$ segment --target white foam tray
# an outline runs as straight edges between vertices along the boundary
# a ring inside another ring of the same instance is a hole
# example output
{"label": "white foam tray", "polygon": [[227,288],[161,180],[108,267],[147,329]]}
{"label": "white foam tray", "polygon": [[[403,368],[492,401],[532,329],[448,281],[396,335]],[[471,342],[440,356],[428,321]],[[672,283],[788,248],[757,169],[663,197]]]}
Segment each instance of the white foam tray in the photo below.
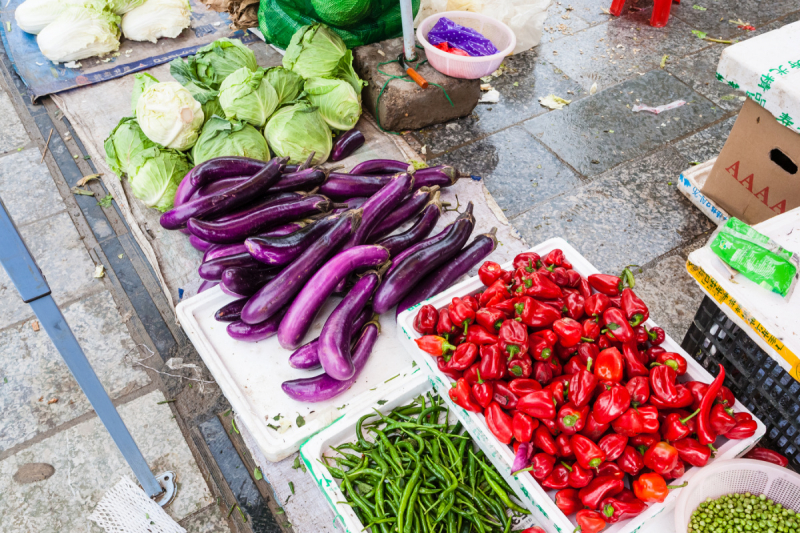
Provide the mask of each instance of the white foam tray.
{"label": "white foam tray", "polygon": [[[373,349],[373,353],[353,386],[341,395],[328,401],[313,403],[297,402],[282,392],[281,385],[284,381],[314,375],[320,372],[292,369],[287,362],[292,351],[281,348],[276,337],[254,343],[242,342],[228,337],[226,330],[228,323],[217,322],[213,315],[220,307],[234,300],[216,287],[180,303],[176,309],[178,320],[239,418],[252,434],[267,459],[274,462],[280,461],[298,450],[302,443],[345,413],[345,407],[355,403],[379,399],[382,384],[412,363],[410,356],[397,339],[394,315],[386,312],[380,319],[381,333]],[[327,317],[339,303],[340,298],[329,298],[318,315],[303,342],[307,342],[318,336]],[[268,424],[279,426],[281,421],[290,428],[271,429]],[[306,424],[298,428],[297,416],[302,416]],[[273,420],[278,415],[284,418],[280,421]]]}
{"label": "white foam tray", "polygon": [[[517,496],[534,515],[539,524],[551,533],[571,533],[577,525],[559,510],[553,499],[554,491],[548,492],[539,485],[528,472],[512,477],[510,468],[514,458],[513,448],[497,441],[488,428],[483,415],[469,412],[451,402],[447,394],[451,381],[437,367],[435,358],[419,350],[414,341],[420,335],[413,328],[413,321],[417,308],[425,304],[441,308],[449,304],[452,298],[478,292],[484,285],[475,277],[456,285],[404,312],[398,318],[398,335],[414,359],[428,374],[435,388],[497,469],[515,491]],[[672,490],[664,502],[652,505],[644,512],[635,518],[610,525],[603,533],[632,533],[636,531],[652,531],[661,520],[655,517],[672,510],[681,490]],[[600,272],[563,239],[556,238],[546,241],[530,250],[543,256],[553,249],[561,249],[576,271],[585,277]],[[766,431],[765,426],[758,420],[758,429],[752,438],[740,440],[720,440],[716,459],[710,460],[730,459],[743,455],[756,444]],[[668,351],[679,353],[686,358],[688,365],[687,373],[681,377],[682,381],[697,380],[708,383],[712,381],[712,376],[688,355],[674,340],[667,336],[662,346]],[[691,479],[700,469],[690,467],[682,478],[674,482],[678,484]],[[734,409],[738,412],[750,412],[737,401]],[[653,328],[656,324],[648,319],[647,326]],[[511,263],[506,263],[502,268],[511,269]]]}

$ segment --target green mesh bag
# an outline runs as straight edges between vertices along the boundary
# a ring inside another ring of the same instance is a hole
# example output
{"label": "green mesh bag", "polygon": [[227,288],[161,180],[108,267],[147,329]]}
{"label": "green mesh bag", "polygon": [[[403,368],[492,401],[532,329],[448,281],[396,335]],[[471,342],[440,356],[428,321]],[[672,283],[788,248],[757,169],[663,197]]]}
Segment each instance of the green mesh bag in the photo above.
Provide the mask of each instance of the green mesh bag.
{"label": "green mesh bag", "polygon": [[[395,0],[261,0],[258,13],[259,28],[268,42],[284,49],[289,45],[292,35],[303,26],[319,22],[326,24],[342,38],[348,48],[372,43],[400,36],[402,32],[399,1]],[[413,14],[415,17],[420,7],[420,0],[412,0]]]}

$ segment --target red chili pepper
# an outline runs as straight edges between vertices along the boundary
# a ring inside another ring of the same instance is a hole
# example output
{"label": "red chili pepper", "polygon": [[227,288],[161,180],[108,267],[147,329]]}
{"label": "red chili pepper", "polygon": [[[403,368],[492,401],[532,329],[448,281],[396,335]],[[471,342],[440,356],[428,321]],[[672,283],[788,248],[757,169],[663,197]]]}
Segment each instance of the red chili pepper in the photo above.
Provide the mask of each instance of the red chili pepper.
{"label": "red chili pepper", "polygon": [[[582,290],[579,288],[582,280],[582,278],[578,272],[574,270],[565,267],[568,280],[567,286],[578,289],[579,293],[586,298]],[[588,282],[587,285],[588,288]]]}
{"label": "red chili pepper", "polygon": [[647,405],[643,406],[639,406],[638,411],[642,417],[643,425],[643,433],[655,433],[659,432],[660,425],[658,408],[652,405]]}
{"label": "red chili pepper", "polygon": [[546,453],[553,455],[558,455],[558,447],[553,436],[544,425],[539,425],[534,430],[533,435],[533,439],[532,441],[535,446]]}
{"label": "red chili pepper", "polygon": [[704,445],[713,443],[716,438],[716,435],[710,423],[710,412],[718,392],[723,383],[725,376],[725,370],[723,366],[719,364],[719,372],[717,376],[709,386],[700,404],[700,411],[697,422],[697,434],[699,442]]}
{"label": "red chili pepper", "polygon": [[439,319],[437,325],[436,333],[441,336],[444,335],[449,335],[455,331],[455,327],[454,327],[450,318],[449,312],[446,308],[439,311]]}
{"label": "red chili pepper", "polygon": [[630,394],[625,387],[619,386],[613,386],[601,392],[596,399],[593,405],[592,412],[596,421],[602,424],[606,424],[610,423],[623,414],[630,406]]}
{"label": "red chili pepper", "polygon": [[711,458],[712,452],[711,448],[707,445],[703,445],[693,438],[686,437],[676,441],[672,444],[677,451],[680,459],[694,466],[701,467],[705,466]]}
{"label": "red chili pepper", "polygon": [[611,296],[610,298],[609,296],[610,307],[614,308],[621,309],[621,296]]}
{"label": "red chili pepper", "polygon": [[487,287],[496,281],[503,273],[502,267],[497,263],[490,261],[485,261],[479,269],[478,274],[480,281]]}
{"label": "red chili pepper", "polygon": [[669,493],[669,489],[680,488],[687,484],[676,486],[669,486],[661,475],[657,473],[645,473],[632,483],[634,492],[637,498],[644,502],[660,503],[664,501]]}
{"label": "red chili pepper", "polygon": [[637,408],[629,408],[620,416],[613,421],[612,427],[616,433],[629,437],[633,437],[642,433],[643,431],[644,424],[642,416]]}
{"label": "red chili pepper", "polygon": [[672,402],[676,400],[678,396],[676,385],[677,373],[670,366],[655,364],[658,365],[651,369],[649,378],[653,396],[657,397],[666,402]]}
{"label": "red chili pepper", "polygon": [[499,310],[504,313],[507,318],[513,318],[515,311],[515,306],[518,298],[508,298],[508,299],[495,303],[490,306],[491,308]]}
{"label": "red chili pepper", "polygon": [[632,446],[628,445],[616,462],[622,471],[633,476],[634,476],[645,467],[641,453],[637,449]]}
{"label": "red chili pepper", "polygon": [[711,428],[716,435],[724,435],[736,425],[736,420],[733,415],[733,410],[727,408],[721,404],[716,404],[712,406],[709,418]]}
{"label": "red chili pepper", "polygon": [[464,378],[461,378],[453,384],[451,388],[448,392],[450,399],[457,405],[469,411],[477,412],[479,413],[483,411],[482,407],[474,401],[471,395],[471,388]]}
{"label": "red chili pepper", "polygon": [[514,438],[517,442],[530,442],[533,437],[533,433],[539,424],[538,420],[534,420],[529,416],[516,410],[512,417],[512,431]]}
{"label": "red chili pepper", "polygon": [[507,364],[507,369],[510,375],[516,378],[530,378],[534,372],[534,368],[531,359],[526,353],[522,355],[518,355]]}
{"label": "red chili pepper", "polygon": [[556,408],[559,408],[568,402],[569,381],[570,377],[568,374],[564,376],[560,376],[552,381],[547,386],[556,401]]}
{"label": "red chili pepper", "polygon": [[591,297],[592,293],[592,289],[586,278],[581,277],[581,278],[577,286],[578,289],[581,293],[585,300],[587,300]]}
{"label": "red chili pepper", "polygon": [[600,336],[601,329],[599,325],[595,319],[587,318],[582,323],[582,340],[587,343],[596,342]]}
{"label": "red chili pepper", "polygon": [[651,364],[656,361],[657,356],[661,353],[664,353],[666,350],[660,346],[650,346],[645,352],[647,364]]}
{"label": "red chili pepper", "polygon": [[480,364],[479,362],[473,364],[470,368],[465,371],[462,375],[470,386],[471,387],[479,381],[478,377]]}
{"label": "red chili pepper", "polygon": [[598,476],[610,476],[616,479],[624,480],[625,474],[619,467],[616,463],[606,461],[599,466],[596,470]]}
{"label": "red chili pepper", "polygon": [[697,381],[689,381],[682,384],[690,391],[693,398],[693,402],[691,407],[693,411],[694,410],[699,409],[702,400],[706,393],[708,388],[708,384]]}
{"label": "red chili pepper", "polygon": [[677,465],[679,458],[677,449],[671,445],[665,442],[658,442],[644,453],[644,465],[659,474],[665,474],[673,470]]}
{"label": "red chili pepper", "polygon": [[675,469],[665,475],[665,479],[676,479],[681,477],[685,474],[686,468],[686,464],[681,460],[679,460],[677,465]]}
{"label": "red chili pepper", "polygon": [[436,329],[439,319],[439,313],[435,307],[429,304],[421,307],[414,320],[413,326],[416,331],[423,335],[433,335],[437,333]]}
{"label": "red chili pepper", "polygon": [[514,259],[512,264],[515,271],[521,268],[525,268],[529,272],[533,272],[536,270],[541,259],[540,255],[534,252],[524,252],[517,255]]}
{"label": "red chili pepper", "polygon": [[571,488],[578,489],[585,487],[590,483],[595,476],[592,469],[584,468],[576,461],[570,466],[563,462],[561,463],[569,470],[568,483]]}
{"label": "red chili pepper", "polygon": [[617,433],[611,433],[604,436],[598,441],[598,446],[606,453],[606,461],[614,461],[620,457],[626,448],[628,441],[628,437]]}
{"label": "red chili pepper", "polygon": [[466,342],[472,343],[478,345],[493,344],[499,342],[499,337],[486,330],[483,326],[475,324],[469,328],[466,338]]}
{"label": "red chili pepper", "polygon": [[562,250],[558,249],[552,249],[547,255],[542,258],[542,262],[546,265],[551,265],[560,266],[564,261],[564,254]]}
{"label": "red chili pepper", "polygon": [[427,335],[414,340],[421,350],[435,356],[442,356],[456,349],[456,347],[450,344],[442,337],[431,335]]}
{"label": "red chili pepper", "polygon": [[569,277],[565,268],[559,266],[554,268],[550,275],[550,277],[556,285],[564,288],[569,286]]}
{"label": "red chili pepper", "polygon": [[756,420],[746,420],[735,423],[737,424],[723,435],[727,438],[736,440],[749,438],[753,436],[758,428]]}
{"label": "red chili pepper", "polygon": [[585,365],[587,371],[592,372],[592,366],[596,361],[600,351],[597,345],[593,343],[583,342],[578,345],[578,350],[577,352],[582,364]]}
{"label": "red chili pepper", "polygon": [[674,442],[684,438],[693,433],[691,425],[686,424],[689,422],[699,413],[699,408],[691,414],[682,418],[680,413],[674,412],[667,415],[662,426],[662,435],[665,440],[670,442]]}
{"label": "red chili pepper", "polygon": [[549,299],[558,298],[563,295],[561,288],[557,285],[547,276],[540,272],[535,272],[522,279],[522,284],[525,294],[532,297],[537,298]]}
{"label": "red chili pepper", "polygon": [[488,287],[479,297],[479,304],[482,306],[493,307],[500,304],[510,298],[511,294],[506,283],[502,279],[498,279],[490,285]]}
{"label": "red chili pepper", "polygon": [[586,370],[586,366],[581,362],[580,358],[576,355],[569,360],[563,367],[564,374],[571,375],[575,374],[581,370]]}
{"label": "red chili pepper", "polygon": [[648,331],[648,335],[650,343],[654,346],[661,345],[665,341],[666,335],[663,329],[659,327],[653,327]]}
{"label": "red chili pepper", "polygon": [[541,527],[537,526],[534,526],[530,528],[527,528],[520,533],[546,533]]}
{"label": "red chili pepper", "polygon": [[552,357],[554,344],[550,343],[550,341],[543,336],[536,334],[529,336],[528,351],[535,361],[547,361]]}
{"label": "red chili pepper", "polygon": [[555,405],[555,401],[550,390],[544,389],[526,395],[520,398],[517,405],[517,409],[535,418],[542,419],[554,419],[556,415]]}
{"label": "red chili pepper", "polygon": [[452,299],[452,301],[448,308],[450,314],[450,318],[454,325],[463,330],[465,335],[467,334],[468,326],[474,322],[475,316],[475,309],[473,309],[472,305],[461,298],[456,297]]}
{"label": "red chili pepper", "polygon": [[598,355],[594,367],[594,373],[598,380],[621,382],[624,374],[624,366],[623,357],[617,348],[612,347],[602,350]]}
{"label": "red chili pepper", "polygon": [[513,438],[512,423],[512,418],[504,412],[501,406],[497,402],[493,402],[485,409],[484,414],[486,421],[488,427],[494,436],[503,444],[510,444]]}
{"label": "red chili pepper", "polygon": [[646,345],[649,341],[649,337],[646,329],[642,324],[633,328],[634,332],[634,336],[637,344],[640,345]]}
{"label": "red chili pepper", "polygon": [[472,394],[476,401],[481,407],[486,408],[493,401],[494,387],[492,382],[481,379],[479,369],[476,369],[478,381],[472,385]]}
{"label": "red chili pepper", "polygon": [[561,433],[555,438],[556,444],[558,448],[558,452],[557,456],[561,458],[565,458],[574,459],[574,453],[571,446],[570,441],[570,435],[564,434],[566,433]]}
{"label": "red chili pepper", "polygon": [[591,287],[602,294],[609,296],[617,296],[621,293],[623,285],[622,281],[619,277],[606,274],[595,274],[588,276],[588,281]]}
{"label": "red chili pepper", "polygon": [[656,358],[656,362],[663,365],[668,366],[674,370],[678,376],[685,374],[687,370],[687,363],[684,357],[679,354],[671,352],[665,352],[660,354]]}
{"label": "red chili pepper", "polygon": [[782,455],[772,450],[762,447],[757,446],[750,450],[744,457],[746,458],[764,461],[783,467],[788,467],[788,459]]}
{"label": "red chili pepper", "polygon": [[558,428],[561,432],[568,435],[572,435],[580,431],[584,427],[589,411],[589,406],[578,407],[571,403],[566,403],[559,411],[556,420]]}
{"label": "red chili pepper", "polygon": [[576,291],[566,295],[565,299],[565,303],[567,310],[567,316],[576,321],[581,319],[584,315],[584,298]]}
{"label": "red chili pepper", "polygon": [[622,352],[624,359],[626,375],[630,378],[641,376],[646,376],[649,374],[648,370],[640,360],[637,344],[635,339],[622,344],[623,348]]}
{"label": "red chili pepper", "polygon": [[524,396],[525,395],[542,389],[541,384],[536,380],[528,378],[516,378],[509,382],[508,385],[511,391],[518,397]]}
{"label": "red chili pepper", "polygon": [[564,514],[568,516],[579,511],[579,510],[583,509],[583,505],[580,500],[577,489],[571,488],[565,488],[557,492],[555,496],[555,501],[556,505]]}
{"label": "red chili pepper", "polygon": [[505,372],[506,366],[506,360],[500,348],[497,344],[481,346],[479,350],[481,357],[478,368],[483,379],[488,380],[497,380],[502,378]]}
{"label": "red chili pepper", "polygon": [[494,401],[500,404],[504,409],[511,410],[515,409],[517,406],[519,398],[511,391],[507,383],[501,380],[493,381],[494,391]]}
{"label": "red chili pepper", "polygon": [[440,357],[436,359],[438,369],[447,376],[453,381],[456,381],[465,375],[463,373],[452,370],[447,367],[447,362],[442,358]]}
{"label": "red chili pepper", "polygon": [[462,372],[466,370],[477,360],[478,354],[478,346],[469,342],[464,342],[458,346],[453,354],[443,356],[447,363],[447,367],[452,370]]}
{"label": "red chili pepper", "polygon": [[593,413],[590,413],[583,430],[580,433],[590,439],[596,441],[607,431],[610,426],[609,422],[602,424],[597,421]]}
{"label": "red chili pepper", "polygon": [[529,466],[531,473],[536,480],[540,482],[547,478],[552,472],[556,463],[556,458],[552,455],[541,452],[534,455],[530,466]]}
{"label": "red chili pepper", "polygon": [[476,313],[476,322],[487,332],[496,335],[506,317],[503,312],[498,309],[490,308],[481,308]]}
{"label": "red chili pepper", "polygon": [[552,381],[554,376],[553,367],[549,363],[545,362],[537,361],[533,366],[531,377],[539,382],[543,388],[549,385]]}
{"label": "red chili pepper", "polygon": [[554,332],[558,335],[560,344],[566,347],[573,347],[580,343],[583,330],[581,324],[570,318],[566,317],[555,321],[552,325]]}
{"label": "red chili pepper", "polygon": [[721,403],[727,407],[732,408],[735,403],[735,398],[732,392],[728,388],[723,385],[720,388],[717,394],[716,403]]}
{"label": "red chili pepper", "polygon": [[580,434],[576,434],[571,437],[570,442],[579,464],[585,468],[597,468],[605,459],[605,453],[591,440]]}
{"label": "red chili pepper", "polygon": [[607,522],[611,524],[637,516],[647,509],[647,504],[637,499],[630,501],[623,501],[614,497],[610,497],[603,500],[600,504],[601,512]]}
{"label": "red chili pepper", "polygon": [[620,493],[625,487],[622,479],[612,475],[607,476],[600,476],[596,477],[585,487],[579,491],[579,497],[582,503],[589,509],[598,509],[601,501],[606,498]]}
{"label": "red chili pepper", "polygon": [[649,311],[645,303],[629,288],[625,288],[622,292],[621,297],[621,307],[630,325],[633,327],[637,326],[647,321],[649,317]]}
{"label": "red chili pepper", "polygon": [[601,351],[615,346],[613,342],[605,335],[601,334],[597,341],[598,347]]}
{"label": "red chili pepper", "polygon": [[505,320],[501,326],[499,333],[500,345],[509,360],[519,354],[525,354],[528,349],[528,339],[527,328],[519,322],[512,320]]}
{"label": "red chili pepper", "polygon": [[631,396],[631,402],[634,407],[647,403],[650,396],[649,378],[645,376],[639,376],[628,379],[626,386]]}
{"label": "red chili pepper", "polygon": [[[568,481],[569,470],[562,464],[556,464],[550,474],[540,484],[547,489],[558,490],[566,489],[569,486]],[[558,495],[556,495],[556,502],[558,502]]]}
{"label": "red chili pepper", "polygon": [[676,385],[677,398],[671,402],[667,402],[652,394],[649,401],[651,405],[652,405],[660,409],[678,409],[692,406],[693,401],[692,394],[686,387],[681,384]]}
{"label": "red chili pepper", "polygon": [[601,514],[587,509],[577,511],[576,516],[576,521],[578,525],[574,533],[597,533],[603,530],[606,526],[606,522]]}
{"label": "red chili pepper", "polygon": [[598,292],[585,299],[584,306],[584,310],[587,315],[596,319],[602,316],[604,311],[609,308],[610,304],[609,297],[604,294]]}
{"label": "red chili pepper", "polygon": [[662,440],[660,434],[640,434],[639,436],[633,437],[629,439],[629,444],[637,448],[642,453],[648,449]]}
{"label": "red chili pepper", "polygon": [[464,303],[474,311],[477,311],[480,307],[478,300],[475,296],[469,295],[470,296],[465,296],[460,299]]}
{"label": "red chili pepper", "polygon": [[612,307],[603,312],[603,321],[605,325],[605,332],[616,341],[623,343],[634,340],[634,335],[633,330],[628,323],[622,310],[617,308]]}
{"label": "red chili pepper", "polygon": [[582,369],[570,377],[568,389],[568,393],[569,399],[575,406],[580,407],[588,406],[597,385],[597,378],[591,373]]}

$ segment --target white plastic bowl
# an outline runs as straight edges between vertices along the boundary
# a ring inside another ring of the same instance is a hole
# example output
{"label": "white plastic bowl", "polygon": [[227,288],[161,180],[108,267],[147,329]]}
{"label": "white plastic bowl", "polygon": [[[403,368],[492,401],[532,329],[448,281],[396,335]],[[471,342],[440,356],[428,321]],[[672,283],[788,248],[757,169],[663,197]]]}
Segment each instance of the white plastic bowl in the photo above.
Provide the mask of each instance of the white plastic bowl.
{"label": "white plastic bowl", "polygon": [[[457,11],[437,13],[422,21],[417,30],[417,40],[421,43],[425,50],[427,58],[432,67],[446,75],[457,78],[468,79],[476,79],[490,74],[498,69],[505,57],[511,55],[516,45],[516,38],[512,30],[505,24],[485,15],[477,13]],[[445,52],[434,47],[427,39],[427,35],[441,17],[446,17],[458,24],[475,29],[491,41],[499,51],[497,54],[479,57],[471,57],[459,56]]]}
{"label": "white plastic bowl", "polygon": [[788,469],[767,462],[749,459],[732,459],[734,460],[717,461],[703,468],[689,481],[689,485],[682,489],[675,508],[675,533],[686,533],[691,516],[700,504],[708,498],[716,499],[724,495],[734,493],[750,493],[756,495],[762,494],[789,509],[800,512],[800,475]]}

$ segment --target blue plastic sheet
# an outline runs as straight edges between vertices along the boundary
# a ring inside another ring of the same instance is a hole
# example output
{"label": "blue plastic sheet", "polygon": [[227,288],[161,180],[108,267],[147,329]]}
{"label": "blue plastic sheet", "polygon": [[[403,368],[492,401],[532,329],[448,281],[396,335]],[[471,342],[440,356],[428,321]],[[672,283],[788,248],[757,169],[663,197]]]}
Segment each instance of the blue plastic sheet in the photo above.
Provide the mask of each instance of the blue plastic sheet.
{"label": "blue plastic sheet", "polygon": [[495,54],[499,52],[492,42],[476,30],[462,26],[445,17],[441,17],[429,32],[427,36],[428,41],[433,45],[437,45],[443,42],[447,42],[450,47],[461,49],[471,56],[486,56]]}

